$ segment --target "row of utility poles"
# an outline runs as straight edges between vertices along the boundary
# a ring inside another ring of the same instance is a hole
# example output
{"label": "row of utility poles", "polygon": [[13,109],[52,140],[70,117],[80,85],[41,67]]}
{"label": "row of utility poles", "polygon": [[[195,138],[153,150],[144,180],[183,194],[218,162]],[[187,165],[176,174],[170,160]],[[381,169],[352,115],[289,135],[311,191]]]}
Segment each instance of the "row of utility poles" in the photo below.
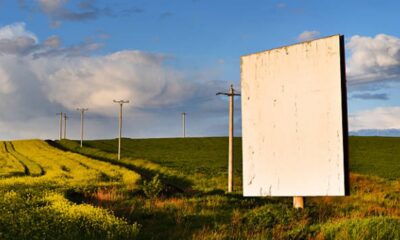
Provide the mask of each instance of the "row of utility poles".
{"label": "row of utility poles", "polygon": [[[69,119],[69,118],[66,113],[60,112],[60,113],[55,114],[60,116],[60,133],[59,138],[60,140],[68,138],[67,137],[67,119]],[[80,111],[81,113],[81,140],[80,145],[82,148],[83,144],[83,136],[84,116],[84,112],[89,110],[86,108],[77,108],[76,110]],[[64,120],[64,130],[63,127],[63,118]],[[65,132],[64,133],[64,134],[61,133]]]}
{"label": "row of utility poles", "polygon": [[[120,105],[119,116],[119,131],[118,129],[119,134],[118,143],[118,160],[120,160],[121,153],[121,149],[122,127],[122,108],[123,104],[128,103],[129,103],[129,100],[113,100],[113,102],[118,104]],[[67,117],[66,113],[61,112],[56,114],[56,115],[60,115],[60,134],[59,138],[60,140],[68,138],[66,137],[67,121],[68,117]],[[84,113],[90,109],[87,108],[77,108],[76,110],[80,112],[81,124],[81,129],[80,127],[81,132],[80,137],[80,145],[81,149],[83,147],[84,129]],[[184,111],[182,114],[182,137],[184,138],[186,137],[186,133],[185,118],[186,114]],[[64,135],[62,135],[63,129],[63,118],[64,120]]]}
{"label": "row of utility poles", "polygon": [[[221,92],[216,93],[216,95],[222,95],[229,96],[229,133],[228,172],[228,192],[233,192],[233,165],[234,151],[233,147],[234,129],[234,96],[240,96],[240,93],[237,93],[231,84],[229,91],[225,93]],[[118,145],[118,161],[121,157],[121,149],[122,127],[122,112],[123,104],[129,103],[129,100],[113,100],[114,103],[119,104],[119,114]],[[67,116],[66,113],[61,112],[56,114],[60,116],[60,141],[63,137],[62,135],[63,121],[64,117],[64,139],[66,139]],[[83,147],[84,129],[84,114],[89,108],[77,108],[76,110],[80,112],[81,116],[81,132],[80,147]],[[186,136],[186,112],[182,112],[182,137],[185,138]]]}
{"label": "row of utility poles", "polygon": [[[122,108],[123,104],[128,103],[129,103],[129,100],[113,100],[113,102],[118,104],[120,105],[119,116],[119,130],[118,149],[118,160],[120,160],[121,152],[121,147],[122,127]],[[60,115],[60,140],[65,139],[66,139],[67,120],[68,118],[66,114],[67,113],[59,112],[61,113],[57,113],[57,115]],[[83,147],[84,129],[84,113],[90,109],[86,108],[77,108],[76,110],[80,112],[81,120],[81,127],[80,129],[81,131],[80,145],[81,149]],[[63,117],[64,119],[64,136],[62,136],[63,128]]]}
{"label": "row of utility poles", "polygon": [[[66,113],[60,112],[61,113],[57,113],[57,115],[60,115],[60,137],[59,135],[60,140],[64,138],[65,139],[66,139],[66,135],[67,131],[66,132],[67,125],[67,121],[68,117],[67,117]],[[64,120],[64,136],[63,133],[63,118]]]}

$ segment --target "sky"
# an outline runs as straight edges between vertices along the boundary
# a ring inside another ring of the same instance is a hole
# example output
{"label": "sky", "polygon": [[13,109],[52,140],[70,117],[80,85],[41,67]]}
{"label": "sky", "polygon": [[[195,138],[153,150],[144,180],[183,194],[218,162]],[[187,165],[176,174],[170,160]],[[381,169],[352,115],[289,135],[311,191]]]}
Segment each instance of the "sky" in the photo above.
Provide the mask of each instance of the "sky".
{"label": "sky", "polygon": [[[131,100],[123,108],[123,136],[135,138],[160,137],[181,137],[181,113],[186,111],[187,135],[195,137],[206,136],[222,136],[228,134],[228,99],[214,93],[228,90],[230,84],[240,91],[240,56],[285,45],[336,34],[345,35],[346,69],[348,92],[349,127],[352,132],[367,129],[400,129],[400,54],[399,1],[272,1],[152,0],[0,0],[0,139],[22,139],[31,138],[54,139],[59,137],[59,119],[56,112],[67,112],[67,137],[77,139],[80,133],[80,116],[76,108],[81,107],[90,108],[85,117],[85,137],[90,139],[103,138],[116,138],[118,131],[118,105],[111,100]],[[235,99],[235,135],[241,135],[240,97]]]}

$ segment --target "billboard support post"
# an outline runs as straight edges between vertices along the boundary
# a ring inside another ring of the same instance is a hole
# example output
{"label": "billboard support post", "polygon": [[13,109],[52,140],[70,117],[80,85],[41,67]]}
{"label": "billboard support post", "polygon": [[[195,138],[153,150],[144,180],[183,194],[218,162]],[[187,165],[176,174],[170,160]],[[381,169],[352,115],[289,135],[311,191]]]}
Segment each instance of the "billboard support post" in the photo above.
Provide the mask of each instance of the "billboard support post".
{"label": "billboard support post", "polygon": [[293,207],[297,209],[303,209],[304,207],[304,197],[296,196],[294,196],[293,199]]}

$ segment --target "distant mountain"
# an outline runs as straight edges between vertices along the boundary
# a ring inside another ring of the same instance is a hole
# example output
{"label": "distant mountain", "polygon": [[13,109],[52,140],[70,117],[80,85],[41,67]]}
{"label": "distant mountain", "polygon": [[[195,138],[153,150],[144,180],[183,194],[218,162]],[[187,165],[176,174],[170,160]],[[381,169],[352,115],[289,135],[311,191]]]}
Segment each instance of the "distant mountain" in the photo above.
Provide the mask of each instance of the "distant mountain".
{"label": "distant mountain", "polygon": [[351,136],[389,136],[396,137],[400,136],[400,129],[360,129],[362,130],[354,131],[350,131],[349,134]]}

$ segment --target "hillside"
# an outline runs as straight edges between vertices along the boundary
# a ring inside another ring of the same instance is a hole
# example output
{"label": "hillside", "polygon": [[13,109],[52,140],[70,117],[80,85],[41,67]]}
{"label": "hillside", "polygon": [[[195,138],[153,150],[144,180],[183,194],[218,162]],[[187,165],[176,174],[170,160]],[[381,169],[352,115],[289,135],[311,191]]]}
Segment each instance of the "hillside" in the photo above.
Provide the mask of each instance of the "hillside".
{"label": "hillside", "polygon": [[[270,239],[369,239],[373,237],[377,239],[395,239],[400,237],[400,187],[396,144],[400,140],[391,138],[372,138],[350,137],[351,197],[319,197],[306,199],[306,210],[298,211],[292,208],[290,198],[242,198],[241,193],[241,169],[240,138],[235,139],[236,150],[235,169],[235,194],[225,194],[227,182],[226,178],[227,138],[148,139],[123,139],[122,161],[116,160],[117,140],[105,140],[87,141],[81,150],[77,142],[65,140],[58,143],[60,147],[95,158],[121,165],[140,167],[152,176],[168,173],[160,178],[169,181],[171,177],[175,180],[174,184],[183,186],[182,181],[186,183],[183,193],[167,195],[148,200],[141,198],[127,199],[118,203],[114,210],[127,218],[142,224],[141,237],[145,239],[160,238],[177,239],[175,238],[214,239],[236,238],[241,239],[255,238]],[[124,209],[129,207],[133,209],[128,215]]]}
{"label": "hillside", "polygon": [[304,211],[292,208],[292,199],[279,197],[251,198],[241,196],[240,138],[235,139],[236,150],[235,171],[235,192],[225,193],[227,182],[226,164],[227,154],[227,138],[149,139],[124,139],[122,159],[117,161],[115,140],[87,141],[82,149],[77,141],[65,140],[56,142],[35,140],[0,142],[0,239],[213,239],[400,239],[400,186],[398,166],[398,138],[374,138],[352,137],[350,141],[350,177],[351,195],[347,197],[307,197]]}
{"label": "hillside", "polygon": [[[195,172],[211,174],[216,173],[224,173],[226,170],[228,154],[228,141],[226,137],[215,137],[213,138],[173,138],[151,139],[123,139],[122,148],[122,156],[137,159],[146,159],[159,164],[184,172],[189,175]],[[349,166],[351,172],[369,175],[373,175],[390,179],[396,179],[400,178],[400,138],[390,137],[363,137],[351,136],[349,139]],[[110,153],[116,153],[118,144],[117,140],[105,140],[85,141],[85,146],[101,150]],[[236,175],[241,175],[242,160],[241,147],[241,138],[235,138],[234,143],[234,167]]]}

